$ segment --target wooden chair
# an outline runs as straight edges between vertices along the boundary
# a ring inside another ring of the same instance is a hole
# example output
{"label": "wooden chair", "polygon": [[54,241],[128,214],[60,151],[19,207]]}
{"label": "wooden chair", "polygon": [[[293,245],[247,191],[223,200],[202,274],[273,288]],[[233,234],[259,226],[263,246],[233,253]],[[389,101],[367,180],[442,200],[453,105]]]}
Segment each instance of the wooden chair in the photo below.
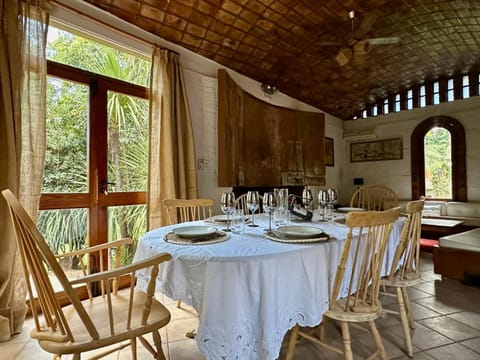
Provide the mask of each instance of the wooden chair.
{"label": "wooden chair", "polygon": [[[418,284],[421,280],[419,266],[421,221],[424,204],[424,200],[408,201],[406,208],[407,217],[406,222],[402,231],[400,241],[396,249],[389,275],[381,280],[381,284],[385,290],[381,295],[396,297],[400,311],[385,309],[382,310],[386,313],[392,313],[400,315],[408,356],[413,358],[413,352],[410,328],[414,329],[414,321],[407,291],[408,287]],[[394,288],[395,292],[386,292],[390,288]]]}
{"label": "wooden chair", "polygon": [[[213,199],[164,199],[162,202],[166,209],[169,221],[169,225],[172,225],[184,222],[203,220],[213,216],[212,208],[213,208]],[[180,308],[181,304],[181,298],[177,302],[177,308]]]}
{"label": "wooden chair", "polygon": [[[387,358],[381,338],[375,324],[374,320],[382,314],[382,307],[379,299],[380,281],[384,255],[393,225],[400,213],[400,207],[383,211],[354,212],[347,214],[346,223],[349,229],[342,251],[335,278],[334,286],[329,299],[329,309],[324,313],[318,336],[302,331],[298,325],[292,329],[286,359],[290,360],[293,356],[298,337],[300,336],[328,349],[344,355],[345,360],[353,360],[349,324],[368,323],[377,348],[369,359],[380,355],[383,360]],[[340,321],[343,340],[343,350],[325,341],[324,328],[328,319]]]}
{"label": "wooden chair", "polygon": [[202,220],[212,216],[213,200],[211,199],[164,199],[163,204],[166,208],[170,225],[191,221]]}
{"label": "wooden chair", "polygon": [[[55,359],[60,359],[62,355],[72,354],[74,360],[80,360],[82,353],[94,350],[101,350],[93,356],[99,358],[130,345],[132,352],[132,359],[136,359],[137,337],[156,359],[165,359],[161,344],[159,329],[167,325],[170,320],[170,312],[154,298],[155,285],[159,264],[172,258],[169,254],[164,253],[143,261],[111,270],[92,274],[69,281],[53,253],[32,220],[9,189],[1,192],[7,202],[25,275],[29,297],[33,299],[35,289],[39,300],[32,303],[32,310],[35,326],[30,335],[33,339],[37,339],[41,348],[53,354]],[[98,282],[103,283],[105,295],[81,301],[73,287],[82,284],[90,284]],[[71,302],[69,306],[63,308],[59,305],[46,269],[51,269]],[[147,293],[135,291],[135,275],[138,270],[152,268]],[[114,279],[130,273],[130,288],[112,295],[111,284]],[[151,332],[155,348],[143,337]],[[116,345],[113,349],[110,345]]]}
{"label": "wooden chair", "polygon": [[367,210],[374,210],[379,211],[388,209],[396,207],[398,204],[398,198],[394,191],[390,188],[386,186],[382,185],[365,185],[356,190],[352,196],[350,206],[353,207],[363,208]]}

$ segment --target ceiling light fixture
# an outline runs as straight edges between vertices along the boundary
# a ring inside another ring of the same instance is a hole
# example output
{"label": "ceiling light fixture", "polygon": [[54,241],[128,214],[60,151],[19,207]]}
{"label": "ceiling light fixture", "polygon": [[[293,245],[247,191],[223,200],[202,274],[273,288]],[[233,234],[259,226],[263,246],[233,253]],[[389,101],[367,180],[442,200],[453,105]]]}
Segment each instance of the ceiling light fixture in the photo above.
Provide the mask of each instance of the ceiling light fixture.
{"label": "ceiling light fixture", "polygon": [[261,86],[262,91],[267,94],[270,95],[272,95],[278,90],[276,86],[275,85],[265,84],[267,83],[262,83]]}

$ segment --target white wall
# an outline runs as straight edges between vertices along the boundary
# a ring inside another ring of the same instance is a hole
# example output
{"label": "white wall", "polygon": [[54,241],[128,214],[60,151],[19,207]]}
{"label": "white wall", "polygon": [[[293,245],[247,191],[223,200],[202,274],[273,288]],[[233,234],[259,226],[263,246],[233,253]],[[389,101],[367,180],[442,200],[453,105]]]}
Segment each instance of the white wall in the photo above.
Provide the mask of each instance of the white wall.
{"label": "white wall", "polygon": [[393,188],[401,199],[411,199],[411,173],[410,164],[412,155],[410,151],[410,137],[415,127],[424,120],[432,116],[445,115],[455,118],[461,122],[465,129],[466,137],[467,171],[467,200],[472,201],[480,201],[480,123],[478,118],[480,111],[480,97],[473,98],[435,105],[413,110],[403,111],[375,117],[344,122],[344,129],[347,133],[360,131],[373,130],[376,134],[378,139],[396,138],[401,137],[403,141],[403,159],[399,160],[349,163],[350,153],[350,143],[345,143],[344,151],[346,160],[342,188],[347,189],[350,194],[354,191],[353,177],[364,177],[364,184],[381,183]]}

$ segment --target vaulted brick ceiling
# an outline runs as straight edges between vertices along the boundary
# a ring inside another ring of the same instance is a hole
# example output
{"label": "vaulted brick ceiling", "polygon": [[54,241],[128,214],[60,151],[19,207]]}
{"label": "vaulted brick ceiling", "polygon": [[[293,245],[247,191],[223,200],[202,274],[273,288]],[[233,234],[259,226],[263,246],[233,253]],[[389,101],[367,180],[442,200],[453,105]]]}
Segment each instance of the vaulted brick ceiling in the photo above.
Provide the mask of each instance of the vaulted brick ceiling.
{"label": "vaulted brick ceiling", "polygon": [[[426,81],[449,77],[478,70],[480,62],[480,0],[217,0],[85,0],[90,3],[167,40],[180,45],[261,82],[276,85],[280,91],[343,119],[350,119],[366,106],[378,101],[390,94],[395,94]],[[353,58],[341,67],[335,58],[341,49],[352,49],[358,39],[399,37],[397,44],[372,45],[368,54],[353,53]],[[353,41],[352,36],[352,23],[348,13],[355,10]]]}

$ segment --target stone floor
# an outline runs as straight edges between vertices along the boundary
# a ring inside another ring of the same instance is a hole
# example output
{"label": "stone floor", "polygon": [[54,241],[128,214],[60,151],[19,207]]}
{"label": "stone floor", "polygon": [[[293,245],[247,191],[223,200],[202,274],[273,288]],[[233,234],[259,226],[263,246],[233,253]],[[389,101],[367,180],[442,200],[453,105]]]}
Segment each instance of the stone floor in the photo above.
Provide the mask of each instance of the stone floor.
{"label": "stone floor", "polygon": [[[434,274],[431,255],[426,253],[422,255],[422,283],[409,290],[416,323],[413,339],[414,349],[414,358],[420,360],[432,359],[445,360],[454,358],[463,360],[480,359],[480,288],[464,285],[457,281],[450,280]],[[181,309],[177,309],[173,300],[164,297],[164,302],[172,312],[172,322],[161,332],[167,360],[204,359],[194,340],[185,337],[186,332],[196,328],[198,321],[196,314],[192,308],[183,304]],[[0,344],[0,359],[31,360],[52,359],[52,356],[42,351],[35,341],[29,339],[28,335],[34,323],[28,318],[23,332],[8,342]],[[396,359],[408,359],[403,349],[403,335],[399,320],[395,315],[389,315],[376,320],[389,358]],[[303,342],[297,346],[294,358],[303,360],[342,359],[342,356],[327,350],[321,349],[310,343]],[[369,333],[352,330],[352,345],[355,359],[364,359],[373,347],[373,341]],[[109,360],[131,359],[130,349],[126,348],[105,358]],[[327,332],[327,338],[337,344],[342,340],[339,332],[332,325]],[[152,359],[151,355],[139,345],[139,359]],[[280,358],[284,357],[289,334],[286,335]],[[391,300],[384,300],[384,307],[392,307]]]}

